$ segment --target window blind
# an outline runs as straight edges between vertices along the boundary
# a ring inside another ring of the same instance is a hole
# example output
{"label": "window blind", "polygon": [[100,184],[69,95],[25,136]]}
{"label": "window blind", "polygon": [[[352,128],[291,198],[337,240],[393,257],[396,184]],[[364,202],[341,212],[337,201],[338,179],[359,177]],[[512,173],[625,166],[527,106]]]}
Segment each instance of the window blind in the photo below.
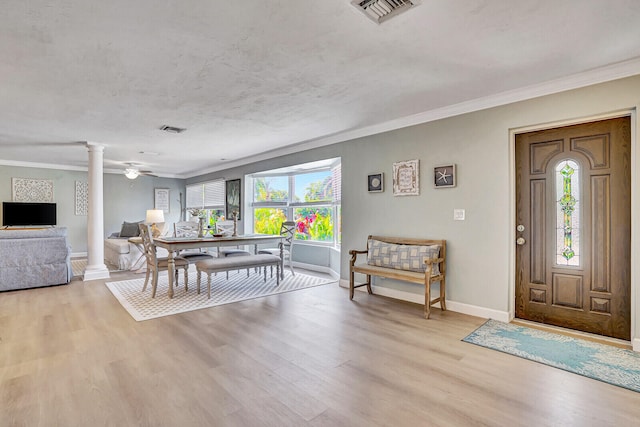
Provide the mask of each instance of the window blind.
{"label": "window blind", "polygon": [[224,180],[217,180],[186,186],[186,208],[215,209],[223,209],[225,205],[225,184]]}
{"label": "window blind", "polygon": [[333,199],[336,203],[341,201],[341,165],[337,165],[336,167],[332,168],[332,181]]}

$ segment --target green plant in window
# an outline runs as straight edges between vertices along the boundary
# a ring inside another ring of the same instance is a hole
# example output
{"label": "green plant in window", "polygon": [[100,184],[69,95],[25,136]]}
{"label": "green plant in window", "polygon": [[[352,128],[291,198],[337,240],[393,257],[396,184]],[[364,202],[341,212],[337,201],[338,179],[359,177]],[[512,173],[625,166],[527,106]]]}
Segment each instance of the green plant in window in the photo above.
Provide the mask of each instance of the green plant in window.
{"label": "green plant in window", "polygon": [[254,209],[254,232],[262,234],[279,234],[280,232],[281,224],[287,219],[284,213],[281,209],[265,208]]}
{"label": "green plant in window", "polygon": [[333,224],[329,208],[304,208],[298,210],[296,219],[297,225],[296,239],[302,240],[331,241],[333,240]]}

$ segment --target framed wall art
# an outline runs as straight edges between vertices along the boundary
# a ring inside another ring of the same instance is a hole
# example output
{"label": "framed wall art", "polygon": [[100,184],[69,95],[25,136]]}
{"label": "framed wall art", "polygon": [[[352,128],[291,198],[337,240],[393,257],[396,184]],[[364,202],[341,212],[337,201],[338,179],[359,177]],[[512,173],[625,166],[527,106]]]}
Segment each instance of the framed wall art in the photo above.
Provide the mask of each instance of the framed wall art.
{"label": "framed wall art", "polygon": [[169,197],[170,193],[170,189],[166,188],[155,188],[154,199],[154,209],[161,210],[165,213],[169,213],[170,209],[170,202]]}
{"label": "framed wall art", "polygon": [[75,215],[80,216],[84,216],[88,215],[88,182],[79,181],[75,181]]}
{"label": "framed wall art", "polygon": [[455,164],[448,164],[450,165],[438,166],[434,167],[434,188],[450,188],[456,186],[456,169]]}
{"label": "framed wall art", "polygon": [[17,202],[53,202],[53,181],[51,180],[23,178],[12,178],[12,201]]}
{"label": "framed wall art", "polygon": [[419,195],[419,159],[397,162],[393,164],[393,196],[400,196]]}
{"label": "framed wall art", "polygon": [[368,192],[384,192],[384,173],[376,173],[368,175]]}
{"label": "framed wall art", "polygon": [[233,219],[233,213],[237,211],[237,219],[240,220],[241,218],[241,179],[236,179],[234,180],[229,180],[225,181],[226,208],[225,217],[229,220]]}

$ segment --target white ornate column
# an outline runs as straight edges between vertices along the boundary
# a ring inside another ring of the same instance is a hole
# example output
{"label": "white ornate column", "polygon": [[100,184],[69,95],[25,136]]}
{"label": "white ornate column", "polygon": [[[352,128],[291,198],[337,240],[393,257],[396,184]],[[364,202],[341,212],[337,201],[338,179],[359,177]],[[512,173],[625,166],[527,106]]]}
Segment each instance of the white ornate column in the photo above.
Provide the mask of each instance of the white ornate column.
{"label": "white ornate column", "polygon": [[103,208],[103,156],[104,146],[98,144],[86,142],[89,154],[88,177],[88,214],[87,229],[88,241],[87,245],[88,257],[88,262],[84,274],[84,281],[96,280],[110,277],[109,272],[104,262],[104,231]]}

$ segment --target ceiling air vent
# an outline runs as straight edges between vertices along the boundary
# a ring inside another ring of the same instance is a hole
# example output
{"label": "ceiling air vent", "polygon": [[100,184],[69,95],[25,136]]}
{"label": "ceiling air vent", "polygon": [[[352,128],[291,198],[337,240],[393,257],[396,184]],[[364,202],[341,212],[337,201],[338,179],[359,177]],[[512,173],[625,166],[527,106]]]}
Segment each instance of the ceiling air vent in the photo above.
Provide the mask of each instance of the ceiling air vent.
{"label": "ceiling air vent", "polygon": [[171,133],[181,133],[187,130],[185,129],[187,128],[182,128],[171,126],[165,125],[161,127],[160,130],[165,131]]}
{"label": "ceiling air vent", "polygon": [[400,13],[420,4],[420,0],[354,0],[350,3],[361,11],[373,21],[379,24]]}

